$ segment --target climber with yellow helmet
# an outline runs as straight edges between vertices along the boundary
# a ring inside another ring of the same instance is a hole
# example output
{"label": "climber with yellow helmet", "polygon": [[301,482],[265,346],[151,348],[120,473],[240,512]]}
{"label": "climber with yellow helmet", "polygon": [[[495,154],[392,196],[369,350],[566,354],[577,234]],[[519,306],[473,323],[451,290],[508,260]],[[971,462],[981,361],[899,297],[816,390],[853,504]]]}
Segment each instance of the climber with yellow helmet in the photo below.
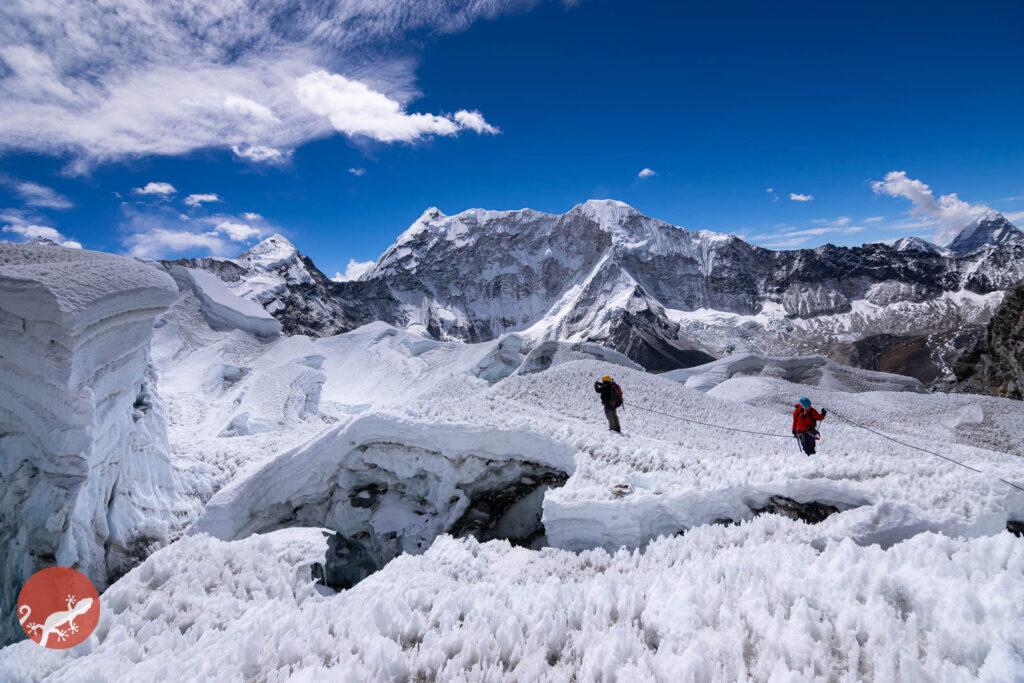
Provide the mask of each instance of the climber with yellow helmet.
{"label": "climber with yellow helmet", "polygon": [[620,424],[617,414],[617,409],[623,405],[623,395],[621,387],[608,375],[604,375],[601,379],[595,382],[594,387],[595,391],[599,394],[609,426],[610,431],[621,432]]}

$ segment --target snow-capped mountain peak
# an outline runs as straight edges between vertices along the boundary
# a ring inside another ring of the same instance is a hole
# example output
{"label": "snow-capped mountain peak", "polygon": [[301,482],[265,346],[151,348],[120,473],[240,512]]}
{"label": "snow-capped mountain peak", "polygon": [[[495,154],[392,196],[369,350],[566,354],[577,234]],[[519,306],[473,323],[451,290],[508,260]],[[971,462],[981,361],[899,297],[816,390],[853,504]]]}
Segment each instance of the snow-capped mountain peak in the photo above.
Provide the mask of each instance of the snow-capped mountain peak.
{"label": "snow-capped mountain peak", "polygon": [[909,236],[900,239],[893,243],[892,247],[895,251],[902,252],[907,252],[916,251],[935,254],[943,254],[947,251],[939,246],[922,238],[915,236]]}
{"label": "snow-capped mountain peak", "polygon": [[989,208],[982,214],[964,227],[952,242],[948,246],[949,250],[956,253],[967,253],[987,245],[1024,241],[1024,234],[1000,213]]}
{"label": "snow-capped mountain peak", "polygon": [[298,260],[298,250],[292,242],[282,235],[278,233],[263,240],[242,254],[237,260],[244,266],[260,268],[266,270],[274,269],[290,261]]}

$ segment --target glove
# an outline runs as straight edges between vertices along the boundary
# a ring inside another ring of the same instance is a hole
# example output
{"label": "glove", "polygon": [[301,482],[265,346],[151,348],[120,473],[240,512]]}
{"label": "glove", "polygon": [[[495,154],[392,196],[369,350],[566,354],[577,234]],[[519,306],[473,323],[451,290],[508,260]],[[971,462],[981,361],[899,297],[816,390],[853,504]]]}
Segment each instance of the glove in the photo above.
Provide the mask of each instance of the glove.
{"label": "glove", "polygon": [[799,433],[795,430],[792,430],[792,434],[795,436]]}
{"label": "glove", "polygon": [[821,414],[823,417],[827,416],[828,410],[822,407]]}

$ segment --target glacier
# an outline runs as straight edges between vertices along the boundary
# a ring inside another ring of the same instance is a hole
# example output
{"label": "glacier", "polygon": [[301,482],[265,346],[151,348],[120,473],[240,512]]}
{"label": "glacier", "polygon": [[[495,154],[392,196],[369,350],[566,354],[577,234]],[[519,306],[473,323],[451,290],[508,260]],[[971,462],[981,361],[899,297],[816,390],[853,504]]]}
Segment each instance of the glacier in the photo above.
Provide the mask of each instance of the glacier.
{"label": "glacier", "polygon": [[[89,372],[52,390],[56,375],[43,377],[48,401],[85,387],[117,394],[95,435],[122,464],[108,511],[103,497],[78,497],[100,507],[77,528],[98,538],[105,519],[147,521],[146,533],[119,525],[102,567],[83,563],[88,553],[42,559],[79,564],[103,584],[101,623],[84,645],[67,651],[47,651],[25,641],[0,649],[0,680],[141,680],[675,680],[1012,680],[1024,667],[1024,541],[1012,533],[1024,522],[1024,496],[998,478],[1024,485],[1024,404],[1000,398],[924,392],[914,379],[844,366],[820,356],[739,354],[675,373],[652,374],[625,353],[582,339],[542,339],[520,329],[475,342],[435,338],[424,329],[375,321],[332,336],[268,334],[236,286],[169,277],[162,265],[41,245],[4,250],[0,382],[23,393],[35,389],[19,375],[40,364],[38,331],[17,319],[31,311],[43,328],[69,336],[78,319],[131,367],[124,374],[84,341],[61,350],[57,360]],[[7,454],[24,452],[56,475],[69,462],[24,444],[50,436],[39,432],[49,403],[1,403],[4,495],[20,488]],[[792,403],[803,393],[830,410],[817,457],[804,457],[788,432]],[[624,435],[610,434],[591,384],[607,373],[625,390]],[[866,431],[852,422],[968,464],[973,472]],[[18,535],[40,511],[23,518],[6,511],[1,530]],[[65,318],[38,303],[49,295],[75,313]],[[267,252],[268,264],[294,265],[286,250]],[[81,459],[100,456],[85,439]]]}

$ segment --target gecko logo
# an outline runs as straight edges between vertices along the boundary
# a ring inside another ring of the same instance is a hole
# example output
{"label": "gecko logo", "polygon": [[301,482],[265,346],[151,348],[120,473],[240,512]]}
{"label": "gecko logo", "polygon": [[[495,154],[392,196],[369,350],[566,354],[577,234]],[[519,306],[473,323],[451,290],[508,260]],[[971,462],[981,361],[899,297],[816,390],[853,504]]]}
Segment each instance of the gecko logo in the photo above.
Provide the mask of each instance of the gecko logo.
{"label": "gecko logo", "polygon": [[91,581],[82,573],[68,567],[50,567],[41,570],[32,575],[19,593],[17,608],[19,622],[28,637],[40,645],[54,649],[63,649],[73,647],[85,641],[95,628],[99,620],[100,608],[99,596]]}

